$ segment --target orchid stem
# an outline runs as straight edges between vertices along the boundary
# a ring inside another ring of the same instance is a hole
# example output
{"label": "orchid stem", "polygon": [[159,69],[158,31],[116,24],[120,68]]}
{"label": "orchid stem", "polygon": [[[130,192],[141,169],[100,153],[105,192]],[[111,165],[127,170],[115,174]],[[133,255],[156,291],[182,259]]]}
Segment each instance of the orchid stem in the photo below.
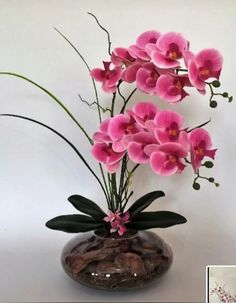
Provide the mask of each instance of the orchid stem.
{"label": "orchid stem", "polygon": [[93,141],[89,136],[85,130],[82,126],[76,119],[72,114],[58,98],[46,89],[40,85],[36,83],[28,78],[19,74],[10,72],[0,72],[0,75],[8,75],[20,78],[32,84],[37,87],[43,91],[48,95],[55,101],[59,104],[59,105],[70,117],[76,124],[84,134],[86,136],[90,143],[91,145],[93,142]]}
{"label": "orchid stem", "polygon": [[93,175],[96,179],[100,185],[103,191],[107,201],[109,201],[109,197],[108,197],[105,189],[103,185],[98,177],[89,165],[85,159],[75,146],[65,137],[57,131],[51,127],[41,122],[31,118],[19,115],[13,114],[0,114],[0,116],[5,116],[23,119],[35,123],[44,127],[48,129],[54,133],[66,142],[76,153],[85,165]]}

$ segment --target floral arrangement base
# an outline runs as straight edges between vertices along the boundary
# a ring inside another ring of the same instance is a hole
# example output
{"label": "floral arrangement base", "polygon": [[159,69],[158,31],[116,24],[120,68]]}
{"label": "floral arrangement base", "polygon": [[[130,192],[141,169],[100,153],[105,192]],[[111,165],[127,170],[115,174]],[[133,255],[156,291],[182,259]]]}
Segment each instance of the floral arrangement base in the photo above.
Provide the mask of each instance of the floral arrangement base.
{"label": "floral arrangement base", "polygon": [[128,289],[141,288],[147,283],[155,279],[160,277],[168,270],[171,265],[173,257],[172,251],[169,245],[165,243],[162,239],[153,232],[145,231],[139,231],[137,232],[128,232],[121,236],[109,235],[105,233],[97,233],[90,232],[78,235],[68,242],[63,250],[61,259],[64,270],[74,280],[86,286],[98,289]]}

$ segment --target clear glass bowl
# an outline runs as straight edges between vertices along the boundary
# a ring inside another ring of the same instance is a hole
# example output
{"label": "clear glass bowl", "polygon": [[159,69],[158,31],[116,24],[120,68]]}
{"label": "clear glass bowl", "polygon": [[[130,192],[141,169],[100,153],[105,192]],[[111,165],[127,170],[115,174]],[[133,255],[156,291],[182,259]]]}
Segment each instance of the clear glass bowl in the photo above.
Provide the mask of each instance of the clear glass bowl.
{"label": "clear glass bowl", "polygon": [[138,232],[129,232],[120,237],[120,236],[101,234],[94,232],[90,232],[78,235],[68,242],[64,248],[62,254],[61,259],[64,270],[74,280],[82,284],[93,288],[102,289],[129,289],[140,288],[150,281],[163,275],[169,268],[172,262],[173,256],[170,246],[154,233],[149,231],[140,231]]}

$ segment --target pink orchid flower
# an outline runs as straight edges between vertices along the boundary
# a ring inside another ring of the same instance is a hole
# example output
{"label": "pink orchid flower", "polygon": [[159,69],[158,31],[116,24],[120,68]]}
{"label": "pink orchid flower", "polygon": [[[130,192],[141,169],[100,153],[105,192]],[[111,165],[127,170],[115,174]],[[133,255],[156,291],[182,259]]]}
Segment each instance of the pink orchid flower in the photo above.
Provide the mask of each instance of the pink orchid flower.
{"label": "pink orchid flower", "polygon": [[176,173],[181,173],[184,169],[187,166],[182,163],[181,159],[186,157],[187,155],[187,151],[181,144],[177,143],[174,143],[170,142],[172,143],[167,143],[160,145],[153,145],[155,144],[148,145],[144,148],[144,152],[148,155],[150,155],[150,165],[153,171],[157,174],[163,176],[168,176],[172,175]]}
{"label": "pink orchid flower", "polygon": [[130,65],[123,71],[122,76],[122,80],[128,83],[132,83],[132,82],[136,81],[136,76],[138,71],[141,67],[144,64],[142,63],[144,62],[136,60],[133,64]]}
{"label": "pink orchid flower", "polygon": [[157,79],[158,79],[160,75],[156,67],[151,63],[145,63],[139,68],[137,72],[136,77],[137,88],[142,91],[149,94],[155,94],[156,92],[156,87]]}
{"label": "pink orchid flower", "polygon": [[156,85],[156,92],[159,97],[169,102],[170,103],[175,103],[181,101],[185,96],[190,95],[184,90],[184,86],[190,86],[189,80],[187,76],[187,75],[176,76],[168,74],[164,74],[166,75],[161,75],[158,79]]}
{"label": "pink orchid flower", "polygon": [[143,61],[148,61],[150,60],[150,56],[148,54],[145,49],[147,44],[155,44],[161,35],[159,32],[152,30],[142,33],[137,39],[135,45],[131,45],[129,48],[129,51],[131,55],[138,59],[145,60]]}
{"label": "pink orchid flower", "polygon": [[155,128],[154,131],[156,138],[160,143],[161,144],[169,142],[175,142],[187,147],[188,141],[188,136],[186,130],[187,129],[181,129],[183,122],[183,117],[179,114],[176,112],[169,110],[164,110],[157,113],[154,119]]}
{"label": "pink orchid flower", "polygon": [[210,149],[212,145],[211,139],[209,133],[205,130],[201,128],[197,128],[190,132],[189,137],[190,148],[191,154],[191,162],[195,172],[197,172],[197,171],[201,165],[201,162],[205,156],[209,157],[213,159],[214,159],[215,155],[217,149]]}
{"label": "pink orchid flower", "polygon": [[173,32],[168,32],[168,33],[161,35],[156,44],[158,50],[154,51],[152,51],[151,56],[152,61],[157,67],[162,68],[175,68],[179,66],[179,62],[178,60],[182,58],[183,54],[184,51],[188,49],[189,45],[188,41],[179,33]]}
{"label": "pink orchid flower", "polygon": [[141,130],[140,126],[138,125],[133,117],[123,114],[119,114],[114,117],[111,120],[108,127],[108,133],[111,138],[114,142],[113,143],[113,149],[117,152],[121,152],[125,151],[133,135]]}
{"label": "pink orchid flower", "polygon": [[158,111],[158,109],[156,105],[154,103],[146,101],[147,102],[139,102],[136,104],[135,105],[132,110],[127,110],[127,113],[134,118],[138,125],[143,128],[145,129],[146,127],[146,123],[149,121],[153,121],[153,120],[156,115]]}
{"label": "pink orchid flower", "polygon": [[131,141],[128,145],[128,153],[129,157],[133,162],[138,163],[143,163],[141,164],[148,163],[149,161],[149,157],[144,151],[145,146],[149,145],[150,144],[158,144],[158,143],[154,135],[148,132],[141,132],[134,135],[133,136]]}
{"label": "pink orchid flower", "polygon": [[93,140],[98,143],[108,143],[113,142],[108,134],[108,126],[111,118],[107,118],[101,123],[99,127],[99,131],[95,132],[93,135]]}
{"label": "pink orchid flower", "polygon": [[223,62],[223,58],[219,51],[215,49],[205,49],[201,51],[196,55],[188,62],[189,78],[193,86],[200,90],[204,90],[205,88],[205,81],[210,78],[214,78],[219,79],[220,74],[222,67]]}
{"label": "pink orchid flower", "polygon": [[118,170],[120,162],[125,153],[126,152],[122,152],[118,153],[113,150],[112,143],[95,143],[92,147],[91,152],[93,153],[92,154],[97,161],[105,164],[107,170],[112,173]]}
{"label": "pink orchid flower", "polygon": [[110,212],[108,216],[106,216],[103,220],[107,222],[110,222],[111,227],[110,231],[111,233],[118,232],[118,233],[120,236],[124,234],[127,230],[125,226],[126,223],[130,222],[130,216],[129,212],[127,212],[123,215],[121,217],[121,212],[117,211],[116,213]]}
{"label": "pink orchid flower", "polygon": [[116,66],[120,66],[124,65],[126,67],[132,64],[135,60],[136,59],[132,57],[128,51],[128,49],[127,48],[119,47],[117,49],[116,47],[112,53],[111,58],[112,63]]}
{"label": "pink orchid flower", "polygon": [[105,92],[109,93],[113,93],[115,92],[117,88],[116,86],[117,82],[121,79],[122,70],[121,67],[117,66],[113,69],[110,69],[110,66],[111,62],[107,62],[103,61],[104,69],[98,68],[93,69],[90,74],[95,80],[102,83],[102,88],[104,91]]}

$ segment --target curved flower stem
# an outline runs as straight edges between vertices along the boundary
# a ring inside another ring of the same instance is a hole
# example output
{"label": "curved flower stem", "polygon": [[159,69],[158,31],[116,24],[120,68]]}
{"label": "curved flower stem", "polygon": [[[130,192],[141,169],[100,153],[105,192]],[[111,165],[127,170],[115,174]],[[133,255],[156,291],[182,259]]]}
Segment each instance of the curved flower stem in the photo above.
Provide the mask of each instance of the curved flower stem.
{"label": "curved flower stem", "polygon": [[[66,40],[66,41],[75,51],[79,56],[85,65],[89,73],[91,72],[91,70],[87,62],[83,56],[70,40],[61,32],[56,28],[54,26],[54,28],[61,37]],[[99,101],[97,89],[94,79],[91,77],[92,82],[94,90],[96,102],[95,103],[97,106],[97,108],[99,120],[100,124],[102,122],[101,113],[101,108]],[[109,192],[106,179],[104,173],[103,169],[101,164],[99,164],[100,171],[102,176],[105,187],[107,191],[108,196],[109,196]]]}
{"label": "curved flower stem", "polygon": [[103,191],[106,198],[107,202],[109,202],[109,198],[108,198],[107,194],[103,185],[98,177],[89,165],[85,159],[75,146],[65,137],[57,131],[51,127],[41,122],[34,119],[19,115],[13,114],[0,114],[0,116],[5,116],[23,119],[35,123],[44,127],[48,129],[64,140],[76,153],[85,165],[93,175],[96,179],[100,185]]}
{"label": "curved flower stem", "polygon": [[121,109],[120,113],[124,113],[126,107],[129,101],[135,92],[136,92],[137,88],[135,88],[130,94],[124,103],[124,104]]}
{"label": "curved flower stem", "polygon": [[0,75],[8,75],[23,79],[24,80],[32,84],[37,87],[43,91],[48,95],[55,101],[59,104],[59,105],[70,117],[76,124],[81,130],[87,138],[92,145],[93,141],[89,136],[88,134],[82,126],[76,119],[72,114],[58,98],[46,89],[40,85],[36,83],[28,78],[19,74],[10,72],[0,72]]}
{"label": "curved flower stem", "polygon": [[[87,62],[80,52],[79,51],[65,35],[56,28],[54,26],[54,28],[61,37],[66,40],[69,44],[75,51],[79,56],[85,65],[90,74],[91,70]],[[93,78],[91,77],[92,82],[94,90],[96,101],[98,113],[99,119],[100,124],[102,120],[101,116],[101,113],[99,101],[98,94],[95,82]]]}
{"label": "curved flower stem", "polygon": [[107,34],[108,46],[108,53],[111,57],[111,42],[110,35],[107,29],[101,25],[96,16],[93,14],[89,12],[86,12],[93,17],[100,28]]}

